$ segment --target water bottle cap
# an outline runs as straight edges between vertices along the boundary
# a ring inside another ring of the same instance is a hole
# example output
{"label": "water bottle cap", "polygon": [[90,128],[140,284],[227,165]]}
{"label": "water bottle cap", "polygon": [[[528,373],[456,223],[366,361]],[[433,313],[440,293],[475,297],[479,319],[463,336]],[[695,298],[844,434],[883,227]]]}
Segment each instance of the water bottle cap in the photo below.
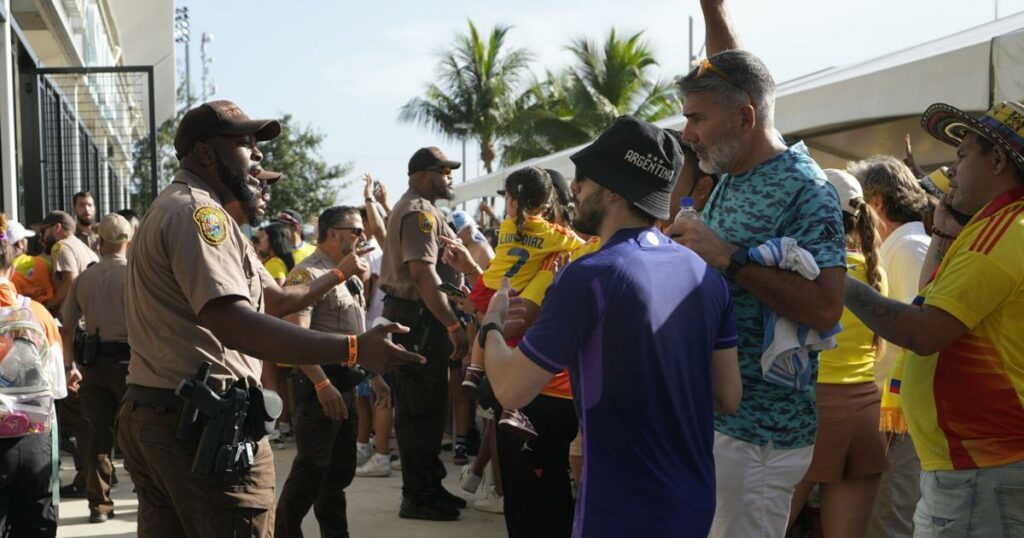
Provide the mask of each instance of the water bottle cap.
{"label": "water bottle cap", "polygon": [[680,199],[680,206],[683,207],[693,207],[694,205],[694,200],[693,198],[689,196],[685,196]]}

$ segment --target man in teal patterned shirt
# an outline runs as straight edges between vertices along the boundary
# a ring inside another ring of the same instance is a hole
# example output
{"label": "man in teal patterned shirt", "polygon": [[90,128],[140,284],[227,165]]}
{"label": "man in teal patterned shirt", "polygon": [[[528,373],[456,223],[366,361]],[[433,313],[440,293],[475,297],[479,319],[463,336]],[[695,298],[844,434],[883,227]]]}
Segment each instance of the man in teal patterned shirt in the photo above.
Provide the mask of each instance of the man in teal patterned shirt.
{"label": "man in teal patterned shirt", "polygon": [[[811,461],[817,426],[814,383],[800,389],[771,384],[763,379],[760,361],[764,336],[762,310],[766,305],[780,316],[822,332],[835,326],[842,314],[845,259],[842,218],[837,195],[802,143],[787,148],[773,127],[774,81],[760,59],[739,49],[721,0],[701,0],[707,28],[708,59],[679,81],[687,122],[682,138],[697,152],[703,172],[723,174],[700,220],[673,225],[671,234],[727,275],[735,299],[743,396],[737,413],[717,416],[715,440],[717,507],[711,537],[785,536],[793,488],[803,477]],[[792,272],[746,262],[746,250],[778,237],[791,237],[813,255],[822,273],[813,281]],[[811,361],[816,379],[817,353]]]}

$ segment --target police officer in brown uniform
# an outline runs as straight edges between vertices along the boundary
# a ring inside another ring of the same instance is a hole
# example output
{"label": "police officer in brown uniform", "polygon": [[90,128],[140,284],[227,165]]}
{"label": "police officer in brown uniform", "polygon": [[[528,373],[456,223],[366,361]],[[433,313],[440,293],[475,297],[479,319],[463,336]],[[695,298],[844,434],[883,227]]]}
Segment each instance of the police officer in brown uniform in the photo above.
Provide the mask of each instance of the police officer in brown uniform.
{"label": "police officer in brown uniform", "polygon": [[402,464],[403,499],[399,515],[404,518],[443,520],[456,520],[466,501],[445,490],[440,483],[447,473],[439,457],[446,412],[448,357],[464,357],[468,348],[467,336],[447,298],[438,287],[443,281],[459,286],[462,276],[441,262],[442,247],[438,237],[457,238],[433,201],[453,198],[451,171],[459,167],[460,162],[449,160],[436,146],[419,149],[408,162],[409,189],[396,204],[388,219],[386,244],[383,255],[380,282],[385,295],[384,318],[415,328],[412,332],[394,337],[396,342],[427,357],[427,364],[402,366],[393,376],[397,415],[395,426]]}
{"label": "police officer in brown uniform", "polygon": [[[230,419],[241,415],[217,412],[227,400],[236,410],[240,391],[248,414],[265,415],[253,390],[242,389],[258,386],[262,360],[285,360],[294,364],[358,363],[372,372],[424,359],[390,343],[385,336],[408,329],[398,326],[379,327],[357,337],[305,330],[262,313],[265,301],[259,262],[248,239],[222,204],[239,202],[254,223],[258,217],[261,154],[255,142],[274,138],[281,131],[278,121],[250,120],[236,105],[226,100],[202,104],[186,113],[176,132],[175,146],[181,165],[172,182],[151,204],[128,253],[127,320],[131,355],[126,396],[118,418],[117,438],[138,493],[138,535],[180,537],[271,536],[273,532],[274,468],[269,442],[249,429],[236,430]],[[196,404],[202,430],[197,436],[179,436],[179,414],[185,426],[193,423],[193,409],[174,393],[179,384],[192,401],[202,403],[209,413]],[[212,473],[196,456],[207,455],[212,438],[216,455],[234,456],[215,460]],[[211,365],[206,383],[189,382],[203,364]],[[205,384],[218,400],[202,399]],[[218,444],[225,434],[231,443]]]}
{"label": "police officer in brown uniform", "polygon": [[125,314],[126,255],[132,232],[130,223],[120,215],[108,214],[99,223],[99,250],[102,260],[88,268],[75,279],[61,312],[65,363],[71,363],[75,328],[84,315],[87,334],[80,359],[83,376],[79,390],[79,398],[82,415],[90,426],[91,436],[85,450],[86,493],[90,510],[90,522],[100,523],[114,516],[110,493],[113,467],[110,459],[114,440],[114,418],[126,389],[126,379],[130,355]]}
{"label": "police officer in brown uniform", "polygon": [[[70,290],[73,282],[88,266],[99,261],[97,254],[85,243],[76,236],[76,224],[74,218],[64,211],[55,210],[50,212],[37,227],[46,252],[50,253],[52,261],[52,281],[54,285],[54,296],[44,304],[54,313],[58,313]],[[59,401],[58,405],[62,436],[73,434],[77,442],[74,453],[74,459],[76,474],[72,483],[59,489],[62,498],[79,498],[84,496],[87,484],[85,455],[90,441],[91,429],[81,411],[78,395],[72,391],[67,398]],[[78,370],[73,369],[69,373],[69,381],[77,379]],[[65,341],[65,347],[72,347],[71,341]]]}
{"label": "police officer in brown uniform", "polygon": [[[323,537],[348,537],[345,490],[355,475],[357,422],[353,388],[364,377],[357,372],[338,365],[303,366],[291,375],[290,382],[296,405],[292,422],[297,448],[297,453],[279,499],[276,516],[275,533],[278,538],[302,537],[301,521],[312,505]],[[327,209],[319,215],[318,246],[314,252],[297,265],[287,277],[286,284],[302,284],[330,272],[344,256],[356,250],[357,244],[365,240],[359,208],[340,206]],[[364,330],[365,305],[361,275],[355,275],[320,299],[313,306],[285,318],[297,325],[328,333],[359,333]]]}

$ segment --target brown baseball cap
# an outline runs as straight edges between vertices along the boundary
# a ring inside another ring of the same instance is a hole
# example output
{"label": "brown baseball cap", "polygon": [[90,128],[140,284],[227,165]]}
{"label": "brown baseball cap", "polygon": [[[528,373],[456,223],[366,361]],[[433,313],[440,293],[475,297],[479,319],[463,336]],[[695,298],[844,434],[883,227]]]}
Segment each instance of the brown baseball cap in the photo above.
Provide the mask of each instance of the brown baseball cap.
{"label": "brown baseball cap", "polygon": [[76,224],[74,218],[69,214],[63,211],[58,210],[54,210],[47,215],[42,222],[31,227],[37,230],[41,229],[45,227],[60,224],[66,229],[72,230],[76,230]]}
{"label": "brown baseball cap", "polygon": [[116,213],[111,213],[106,215],[100,220],[98,233],[100,237],[105,243],[114,244],[121,244],[132,239],[132,226],[127,219]]}
{"label": "brown baseball cap", "polygon": [[458,169],[462,164],[458,161],[449,160],[442,151],[436,147],[424,147],[416,151],[411,158],[408,164],[408,175],[435,167],[441,168]]}
{"label": "brown baseball cap", "polygon": [[197,142],[201,142],[218,135],[255,135],[257,141],[273,140],[281,133],[281,124],[276,120],[251,120],[233,101],[219,100],[204,103],[186,112],[179,125],[174,140],[175,151],[179,160],[189,153]]}

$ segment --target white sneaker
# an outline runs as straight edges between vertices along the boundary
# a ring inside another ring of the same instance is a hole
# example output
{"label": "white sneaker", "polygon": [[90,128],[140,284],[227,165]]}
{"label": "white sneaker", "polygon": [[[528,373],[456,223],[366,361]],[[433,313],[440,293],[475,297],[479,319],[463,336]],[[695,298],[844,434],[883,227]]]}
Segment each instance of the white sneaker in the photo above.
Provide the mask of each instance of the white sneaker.
{"label": "white sneaker", "polygon": [[393,471],[401,471],[402,469],[401,459],[396,455],[390,461],[390,466]]}
{"label": "white sneaker", "polygon": [[467,464],[462,467],[460,478],[460,487],[465,491],[471,493],[476,493],[478,490],[483,477],[475,474],[472,471],[472,464]]}
{"label": "white sneaker", "polygon": [[374,454],[368,461],[356,469],[355,475],[361,477],[388,477],[391,473],[391,467],[389,455]]}
{"label": "white sneaker", "polygon": [[470,504],[474,510],[498,514],[504,514],[503,497],[496,494],[494,486],[483,486]]}
{"label": "white sneaker", "polygon": [[370,444],[368,444],[364,447],[357,446],[357,461],[356,459],[357,468],[362,466],[371,459],[374,454],[374,450]]}

